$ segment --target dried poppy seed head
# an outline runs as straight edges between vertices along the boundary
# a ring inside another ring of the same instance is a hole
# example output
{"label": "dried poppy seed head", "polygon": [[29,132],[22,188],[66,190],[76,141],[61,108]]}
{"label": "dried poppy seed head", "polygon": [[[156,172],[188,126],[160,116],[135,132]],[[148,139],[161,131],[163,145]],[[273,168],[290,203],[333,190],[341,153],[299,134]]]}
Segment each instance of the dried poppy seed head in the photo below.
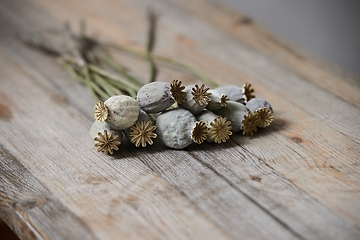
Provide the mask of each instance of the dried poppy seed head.
{"label": "dried poppy seed head", "polygon": [[197,103],[202,106],[202,105],[206,105],[210,102],[211,98],[210,99],[211,93],[207,91],[211,88],[205,88],[205,86],[203,83],[201,87],[200,87],[197,85],[195,85],[192,89],[193,100]]}
{"label": "dried poppy seed head", "polygon": [[170,148],[178,149],[182,149],[190,145],[193,141],[191,137],[191,133],[194,125],[196,121],[196,119],[193,114],[189,111],[181,108],[177,108],[164,112],[157,117],[156,124],[156,132],[158,135],[158,139],[166,146]]}
{"label": "dried poppy seed head", "polygon": [[111,97],[104,102],[109,112],[108,118],[106,120],[110,127],[117,130],[122,130],[126,129],[134,124],[134,122],[138,119],[140,108],[139,103],[133,98],[129,96],[121,95],[117,95]]}
{"label": "dried poppy seed head", "polygon": [[139,102],[140,108],[148,113],[157,113],[165,110],[169,107],[175,102],[170,92],[170,83],[166,82],[154,82],[146,84],[145,85],[141,87],[137,94],[137,101]]}
{"label": "dried poppy seed head", "polygon": [[225,116],[224,118],[220,116],[219,116],[213,120],[215,121],[210,123],[209,135],[211,139],[215,142],[219,144],[228,140],[230,135],[232,135],[231,129],[232,129],[230,120],[228,122]]}
{"label": "dried poppy seed head", "polygon": [[108,153],[113,154],[115,149],[116,152],[119,148],[118,147],[121,143],[122,142],[118,141],[119,136],[118,135],[114,135],[114,132],[112,131],[111,130],[109,136],[106,129],[105,131],[104,129],[104,133],[103,135],[100,131],[98,134],[98,138],[97,136],[94,140],[97,142],[94,146],[99,148],[97,150],[98,152],[103,151],[106,156]]}
{"label": "dried poppy seed head", "polygon": [[220,109],[214,112],[216,114],[220,116],[225,117],[230,121],[231,121],[232,131],[232,132],[236,133],[236,132],[240,131],[240,127],[242,126],[242,120],[244,119],[244,115],[247,114],[248,111],[245,106],[241,103],[237,102],[229,101],[227,106]]}
{"label": "dried poppy seed head", "polygon": [[215,89],[212,89],[208,91],[211,93],[211,99],[206,108],[212,111],[215,111],[223,107],[227,106],[229,99],[227,95],[222,93]]}
{"label": "dried poppy seed head", "polygon": [[136,121],[134,125],[130,127],[131,133],[130,131],[129,135],[131,138],[131,143],[134,143],[136,147],[140,147],[140,143],[142,147],[146,147],[146,144],[152,145],[153,143],[152,138],[156,138],[157,134],[152,132],[156,129],[156,126],[153,126],[152,121],[147,121],[146,123],[144,119],[140,121]]}
{"label": "dried poppy seed head", "polygon": [[264,107],[259,109],[258,109],[253,113],[256,113],[257,114],[259,119],[258,126],[262,128],[264,128],[270,125],[273,120],[273,114],[269,108]]}
{"label": "dried poppy seed head", "polygon": [[170,85],[170,92],[174,100],[178,103],[182,103],[186,101],[186,92],[182,90],[186,89],[185,88],[185,86],[182,86],[182,82],[176,79],[177,80],[173,80]]}
{"label": "dried poppy seed head", "polygon": [[94,116],[96,120],[96,121],[101,122],[105,121],[108,117],[108,110],[104,103],[104,102],[98,101],[94,107]]}
{"label": "dried poppy seed head", "polygon": [[252,112],[253,112],[261,108],[265,107],[267,108],[273,113],[272,107],[271,107],[270,103],[265,100],[261,98],[253,98],[246,103],[246,107]]}
{"label": "dried poppy seed head", "polygon": [[[207,109],[206,109],[199,114],[195,116],[198,121],[202,121],[206,123],[208,129],[210,129],[211,125],[209,124],[214,121],[218,116],[211,111]],[[206,140],[208,142],[214,142],[210,137],[208,133],[208,136]]]}
{"label": "dried poppy seed head", "polygon": [[205,122],[201,121],[197,121],[199,122],[196,122],[191,133],[191,137],[195,143],[200,144],[204,142],[207,139],[208,135],[208,128]]}
{"label": "dried poppy seed head", "polygon": [[221,86],[214,89],[216,91],[220,94],[224,94],[228,96],[229,100],[229,101],[233,101],[238,102],[245,104],[247,100],[246,96],[243,92],[243,89],[244,88],[233,85],[223,85],[225,86]]}
{"label": "dried poppy seed head", "polygon": [[[186,93],[186,101],[180,104],[179,105],[180,108],[183,108],[190,111],[191,113],[195,115],[201,112],[207,107],[208,101],[206,100],[205,102],[205,100],[201,103],[207,103],[200,105],[195,99],[199,100],[204,97],[210,99],[209,94],[212,94],[210,93],[206,93],[206,95],[200,96],[201,95],[202,95],[201,90],[198,91],[199,87],[196,85],[187,85],[184,90]],[[195,94],[200,94],[195,96],[197,96],[196,98],[193,93],[194,92],[194,88],[196,92]]]}
{"label": "dried poppy seed head", "polygon": [[91,126],[89,133],[91,138],[92,139],[93,139],[98,136],[98,134],[100,131],[103,135],[105,130],[109,133],[112,131],[114,131],[114,135],[118,135],[119,137],[118,141],[119,140],[121,143],[123,136],[123,135],[122,131],[118,130],[115,130],[110,127],[106,122],[99,122],[95,120]]}
{"label": "dried poppy seed head", "polygon": [[230,101],[229,97],[225,94],[222,94],[220,97],[219,104],[221,107],[225,107],[227,106],[229,101]]}
{"label": "dried poppy seed head", "polygon": [[244,117],[244,118],[242,121],[242,122],[241,130],[243,130],[243,135],[249,135],[253,136],[254,132],[257,131],[257,127],[259,123],[259,118],[257,113],[253,113],[249,111]]}
{"label": "dried poppy seed head", "polygon": [[243,86],[243,92],[245,95],[247,99],[247,101],[248,101],[253,98],[255,98],[255,95],[252,93],[254,93],[254,89],[251,86],[251,84],[247,83],[246,82]]}

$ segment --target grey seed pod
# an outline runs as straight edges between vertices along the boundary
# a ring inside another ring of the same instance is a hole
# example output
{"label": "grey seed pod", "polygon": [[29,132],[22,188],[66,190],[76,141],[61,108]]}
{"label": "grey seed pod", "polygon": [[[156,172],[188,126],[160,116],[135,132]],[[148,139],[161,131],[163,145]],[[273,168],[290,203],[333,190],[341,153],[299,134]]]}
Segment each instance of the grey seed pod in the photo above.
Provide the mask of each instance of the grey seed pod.
{"label": "grey seed pod", "polygon": [[230,101],[229,97],[225,94],[222,93],[215,89],[212,89],[208,91],[211,93],[211,99],[209,103],[206,108],[209,110],[214,111],[215,111],[223,107],[227,106],[229,101]]}
{"label": "grey seed pod", "polygon": [[209,142],[214,142],[219,143],[226,142],[232,134],[231,129],[232,129],[231,124],[231,122],[226,119],[226,117],[222,118],[224,117],[219,116],[208,110],[204,110],[203,112],[196,116],[197,119],[206,123],[208,128],[208,133],[206,141]]}
{"label": "grey seed pod", "polygon": [[239,132],[242,125],[242,120],[244,119],[244,115],[246,115],[248,111],[246,107],[242,104],[238,102],[229,101],[229,105],[223,108],[222,108],[217,111],[215,111],[215,114],[217,114],[223,117],[227,117],[227,120],[231,121],[232,131],[233,133]]}
{"label": "grey seed pod", "polygon": [[[208,128],[212,128],[211,127],[210,123],[214,121],[214,119],[218,117],[218,115],[217,115],[211,111],[205,109],[205,110],[200,113],[201,114],[196,115],[196,119],[200,121],[204,121],[207,125]],[[209,137],[211,136],[208,136],[206,141],[209,142],[215,142]]]}
{"label": "grey seed pod", "polygon": [[108,109],[108,118],[104,121],[112,128],[118,130],[123,130],[129,127],[134,124],[138,117],[140,109],[139,103],[133,98],[129,96],[123,95],[117,95],[111,97],[107,100],[104,103]]}
{"label": "grey seed pod", "polygon": [[163,144],[170,148],[178,149],[182,149],[190,145],[193,141],[191,137],[193,128],[195,123],[196,123],[196,119],[193,114],[189,111],[181,108],[176,108],[178,109],[173,109],[165,112],[159,115],[156,121],[156,132],[158,135],[158,137]]}
{"label": "grey seed pod", "polygon": [[114,133],[114,135],[118,135],[118,141],[122,142],[123,136],[122,131],[118,130],[115,130],[110,127],[106,122],[102,122],[94,121],[90,129],[90,137],[94,140],[95,137],[99,137],[98,136],[99,131],[100,133],[104,134],[104,132],[106,129],[109,134],[112,130]]}
{"label": "grey seed pod", "polygon": [[[154,123],[154,121],[150,115],[144,111],[140,109],[139,115],[137,121],[140,122],[143,120],[146,122],[151,121],[153,125]],[[131,140],[131,136],[130,138],[129,134],[131,132],[130,128],[128,128],[123,131],[126,136],[128,140]]]}
{"label": "grey seed pod", "polygon": [[213,90],[215,90],[219,92],[219,93],[227,95],[229,99],[229,101],[239,102],[245,104],[247,100],[246,96],[244,93],[244,92],[243,88],[233,85],[224,85],[226,86],[221,86]]}
{"label": "grey seed pod", "polygon": [[261,98],[252,98],[246,103],[246,107],[252,112],[253,112],[261,108],[267,107],[266,108],[270,109],[271,113],[273,113],[273,110],[270,104],[265,100]]}
{"label": "grey seed pod", "polygon": [[187,85],[184,90],[186,93],[186,101],[178,105],[180,107],[190,111],[191,113],[195,115],[203,111],[207,106],[210,100],[211,93],[207,92],[209,90],[204,88],[203,84],[199,89],[199,85]]}
{"label": "grey seed pod", "polygon": [[148,113],[155,113],[160,112],[165,110],[169,107],[175,102],[170,92],[170,83],[164,82],[153,82],[151,83],[143,85],[137,94],[137,100],[140,104],[140,108]]}

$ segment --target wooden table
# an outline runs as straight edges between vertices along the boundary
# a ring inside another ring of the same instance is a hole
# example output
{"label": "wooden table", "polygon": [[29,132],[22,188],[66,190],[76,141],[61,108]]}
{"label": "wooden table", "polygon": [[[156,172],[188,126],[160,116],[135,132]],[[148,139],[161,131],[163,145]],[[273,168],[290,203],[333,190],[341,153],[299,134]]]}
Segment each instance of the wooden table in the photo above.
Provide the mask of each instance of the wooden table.
{"label": "wooden table", "polygon": [[[296,46],[276,39],[245,16],[226,8],[216,1],[194,0],[151,0],[151,7],[160,15],[155,53],[190,65],[212,77],[217,83],[241,85],[247,81],[254,86],[257,96],[267,99],[275,110],[275,119],[272,125],[250,138],[237,133],[225,144],[211,144],[193,145],[183,150],[169,150],[158,142],[147,148],[136,148],[128,142],[123,143],[119,152],[110,157],[96,152],[88,133],[93,117],[94,101],[86,88],[73,80],[55,60],[23,45],[15,37],[21,33],[59,27],[67,20],[76,26],[80,19],[87,19],[89,34],[103,40],[117,42],[139,50],[144,48],[147,28],[146,11],[150,1],[114,0],[44,1],[38,0],[20,1],[4,0],[0,6],[0,216],[22,239],[360,239],[360,79]],[[186,84],[200,82],[194,76],[181,70],[160,65],[159,81],[170,81],[176,77]],[[127,56],[120,56],[134,75],[145,80],[147,75],[147,63]]]}

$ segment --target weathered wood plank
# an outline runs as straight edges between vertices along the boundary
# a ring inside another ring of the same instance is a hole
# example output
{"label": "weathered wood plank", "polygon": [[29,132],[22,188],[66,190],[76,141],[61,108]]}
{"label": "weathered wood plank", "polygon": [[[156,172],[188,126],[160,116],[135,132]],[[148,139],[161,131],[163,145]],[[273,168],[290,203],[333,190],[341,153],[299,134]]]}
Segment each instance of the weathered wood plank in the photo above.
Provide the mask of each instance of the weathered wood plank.
{"label": "weathered wood plank", "polygon": [[[51,104],[51,110],[47,108],[48,102],[55,90],[46,88],[46,79],[34,77],[26,68],[26,64],[19,65],[9,57],[3,58],[7,55],[3,51],[0,58],[0,63],[7,61],[7,69],[1,73],[4,80],[1,86],[14,94],[8,97],[8,101],[16,112],[10,122],[2,125],[0,130],[5,141],[3,146],[16,152],[18,158],[36,175],[46,188],[53,190],[55,196],[67,205],[71,211],[82,219],[92,219],[86,223],[93,229],[94,237],[115,239],[119,237],[130,238],[154,239],[161,238],[177,238],[181,239],[186,236],[205,236],[210,239],[227,238],[224,232],[206,219],[192,204],[163,180],[152,173],[140,162],[130,156],[119,156],[121,161],[115,161],[112,157],[105,158],[93,151],[92,142],[88,137],[88,127],[91,122],[75,109],[70,106],[66,106],[59,104]],[[166,228],[166,232],[162,231],[161,226]],[[11,124],[19,127],[7,127]],[[22,89],[29,89],[25,93]],[[101,163],[101,159],[108,160]]]}
{"label": "weathered wood plank", "polygon": [[69,239],[75,236],[84,239],[92,239],[94,234],[84,221],[81,220],[63,204],[58,199],[53,196],[52,192],[44,187],[20,162],[20,161],[10,154],[7,150],[0,146],[0,173],[1,185],[0,200],[0,217],[10,224],[11,228],[18,234],[20,238],[49,239]]}
{"label": "weathered wood plank", "polygon": [[[139,49],[143,48],[146,30],[145,13],[148,1],[64,1],[59,2],[31,0],[25,3],[6,1],[0,7],[0,66],[7,66],[0,69],[0,127],[3,165],[0,169],[1,189],[0,204],[1,216],[24,238],[35,238],[33,228],[41,237],[61,238],[79,233],[90,238],[200,239],[254,238],[271,239],[305,238],[310,239],[356,239],[360,234],[360,169],[358,161],[360,157],[359,103],[360,91],[359,78],[333,68],[329,64],[294,46],[280,43],[251,21],[238,21],[245,18],[213,1],[156,0],[150,4],[160,15],[156,52],[194,66],[210,75],[220,83],[238,84],[248,81],[254,85],[259,96],[266,98],[272,103],[276,114],[272,127],[261,131],[254,137],[233,136],[230,142],[220,145],[206,144],[199,146],[192,146],[183,151],[168,150],[158,143],[148,149],[138,149],[125,142],[121,152],[112,157],[104,157],[94,152],[87,132],[92,120],[93,101],[85,88],[76,83],[54,62],[47,57],[26,48],[14,39],[14,35],[27,30],[40,30],[46,27],[59,27],[65,19],[74,22],[86,17],[91,32],[95,32],[100,39],[117,41]],[[161,68],[159,79],[165,81],[177,78],[190,82],[198,81],[185,73]],[[136,75],[146,80],[147,65],[122,55],[120,60],[137,70]],[[37,203],[15,215],[12,204],[28,203],[28,199]],[[17,192],[15,186],[20,182],[26,186],[24,192]],[[49,233],[56,226],[52,222],[57,216],[62,226]],[[79,227],[67,229],[65,219]],[[50,202],[43,205],[42,198]],[[18,171],[22,174],[13,176]]]}

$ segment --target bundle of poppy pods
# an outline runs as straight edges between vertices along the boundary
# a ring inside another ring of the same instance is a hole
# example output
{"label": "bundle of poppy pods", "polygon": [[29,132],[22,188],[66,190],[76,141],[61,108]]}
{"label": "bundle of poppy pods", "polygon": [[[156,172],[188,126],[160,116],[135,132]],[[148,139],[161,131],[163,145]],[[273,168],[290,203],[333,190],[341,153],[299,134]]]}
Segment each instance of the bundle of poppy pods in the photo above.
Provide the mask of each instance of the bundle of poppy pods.
{"label": "bundle of poppy pods", "polygon": [[242,87],[230,85],[218,87],[214,89],[206,88],[204,84],[183,86],[181,81],[174,79],[171,83],[165,82],[153,82],[145,85],[139,90],[135,99],[129,96],[123,95],[112,96],[104,102],[98,102],[94,108],[95,122],[91,125],[90,134],[94,141],[98,152],[102,151],[106,154],[111,154],[118,149],[124,136],[137,147],[145,147],[153,144],[153,139],[157,138],[167,147],[175,149],[182,149],[193,143],[200,144],[205,141],[219,143],[226,142],[233,133],[242,131],[243,135],[253,135],[257,128],[264,128],[270,125],[273,120],[273,111],[270,104],[266,100],[259,98],[255,98],[251,84],[246,84]]}

